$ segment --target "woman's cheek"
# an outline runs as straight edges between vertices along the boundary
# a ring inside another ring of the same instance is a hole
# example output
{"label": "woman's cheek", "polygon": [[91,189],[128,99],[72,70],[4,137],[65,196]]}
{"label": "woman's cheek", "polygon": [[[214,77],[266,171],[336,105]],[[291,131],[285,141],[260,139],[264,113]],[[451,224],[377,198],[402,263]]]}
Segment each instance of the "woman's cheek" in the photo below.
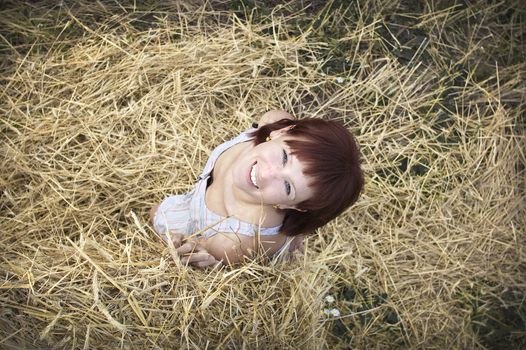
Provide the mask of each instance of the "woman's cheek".
{"label": "woman's cheek", "polygon": [[263,196],[264,199],[267,204],[272,204],[276,203],[276,196],[275,192],[271,189],[268,189],[264,191]]}
{"label": "woman's cheek", "polygon": [[283,204],[285,202],[286,198],[286,196],[278,191],[274,191],[273,196],[272,195],[274,203],[281,204]]}

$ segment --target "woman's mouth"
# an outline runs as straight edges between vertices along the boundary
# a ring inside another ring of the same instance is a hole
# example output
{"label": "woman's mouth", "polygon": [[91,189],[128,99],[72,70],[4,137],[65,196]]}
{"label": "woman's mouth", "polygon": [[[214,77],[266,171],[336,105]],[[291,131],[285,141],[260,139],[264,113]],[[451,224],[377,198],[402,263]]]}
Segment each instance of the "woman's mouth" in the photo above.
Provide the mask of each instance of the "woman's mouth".
{"label": "woman's mouth", "polygon": [[256,177],[257,171],[257,162],[255,162],[252,166],[250,172],[250,181],[254,187],[258,188],[259,189],[257,182],[257,175]]}

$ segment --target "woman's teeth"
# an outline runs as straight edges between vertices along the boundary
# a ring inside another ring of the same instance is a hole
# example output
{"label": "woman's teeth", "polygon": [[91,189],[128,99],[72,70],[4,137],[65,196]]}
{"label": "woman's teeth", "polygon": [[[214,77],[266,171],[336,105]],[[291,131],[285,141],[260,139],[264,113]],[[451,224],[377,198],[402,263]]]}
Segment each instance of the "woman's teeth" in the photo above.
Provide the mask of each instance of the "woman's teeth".
{"label": "woman's teeth", "polygon": [[259,188],[257,184],[256,173],[256,165],[255,163],[252,167],[250,174],[250,177],[253,184],[256,188]]}

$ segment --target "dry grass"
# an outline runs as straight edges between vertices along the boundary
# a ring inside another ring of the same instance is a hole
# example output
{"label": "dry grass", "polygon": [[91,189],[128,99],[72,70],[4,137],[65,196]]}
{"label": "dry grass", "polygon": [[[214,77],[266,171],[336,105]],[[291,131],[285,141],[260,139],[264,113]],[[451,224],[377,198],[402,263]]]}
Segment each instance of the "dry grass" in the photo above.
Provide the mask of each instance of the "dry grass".
{"label": "dry grass", "polygon": [[[76,3],[60,7],[43,3],[28,5],[8,4],[0,14],[1,52],[0,80],[1,176],[0,220],[3,234],[0,240],[0,347],[115,348],[305,348],[492,348],[494,341],[515,346],[525,342],[525,163],[524,115],[525,111],[524,13],[512,4],[448,6],[400,4],[373,0],[346,7],[335,1],[302,9],[299,1],[277,6],[272,13],[259,9],[228,13],[228,4],[212,2],[202,6],[189,2],[173,8],[142,9],[116,2]],[[147,210],[168,194],[188,191],[213,147],[243,130],[259,115],[272,107],[293,111],[298,118],[312,116],[341,119],[356,134],[363,151],[367,186],[356,206],[308,239],[306,255],[287,262],[253,263],[234,269],[200,271],[183,267],[154,233],[147,221]],[[333,295],[341,316],[336,319],[322,314],[327,293]]]}

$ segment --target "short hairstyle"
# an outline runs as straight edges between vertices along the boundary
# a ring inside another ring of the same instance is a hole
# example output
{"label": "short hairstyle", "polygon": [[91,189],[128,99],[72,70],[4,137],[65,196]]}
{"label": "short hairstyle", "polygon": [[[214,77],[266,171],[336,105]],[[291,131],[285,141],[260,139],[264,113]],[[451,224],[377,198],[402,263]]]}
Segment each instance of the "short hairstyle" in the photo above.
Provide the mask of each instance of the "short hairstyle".
{"label": "short hairstyle", "polygon": [[313,197],[299,203],[296,207],[302,211],[287,208],[281,232],[288,236],[311,233],[316,229],[326,224],[356,202],[364,186],[364,179],[360,164],[361,162],[359,148],[352,134],[339,122],[314,118],[307,118],[298,120],[283,119],[274,123],[264,125],[252,133],[256,145],[264,142],[271,132],[289,126],[294,126],[287,131],[287,135],[294,136],[296,140],[290,140],[286,143],[291,149],[291,153],[301,161],[304,167],[304,174],[310,178],[309,185],[314,191]]}

